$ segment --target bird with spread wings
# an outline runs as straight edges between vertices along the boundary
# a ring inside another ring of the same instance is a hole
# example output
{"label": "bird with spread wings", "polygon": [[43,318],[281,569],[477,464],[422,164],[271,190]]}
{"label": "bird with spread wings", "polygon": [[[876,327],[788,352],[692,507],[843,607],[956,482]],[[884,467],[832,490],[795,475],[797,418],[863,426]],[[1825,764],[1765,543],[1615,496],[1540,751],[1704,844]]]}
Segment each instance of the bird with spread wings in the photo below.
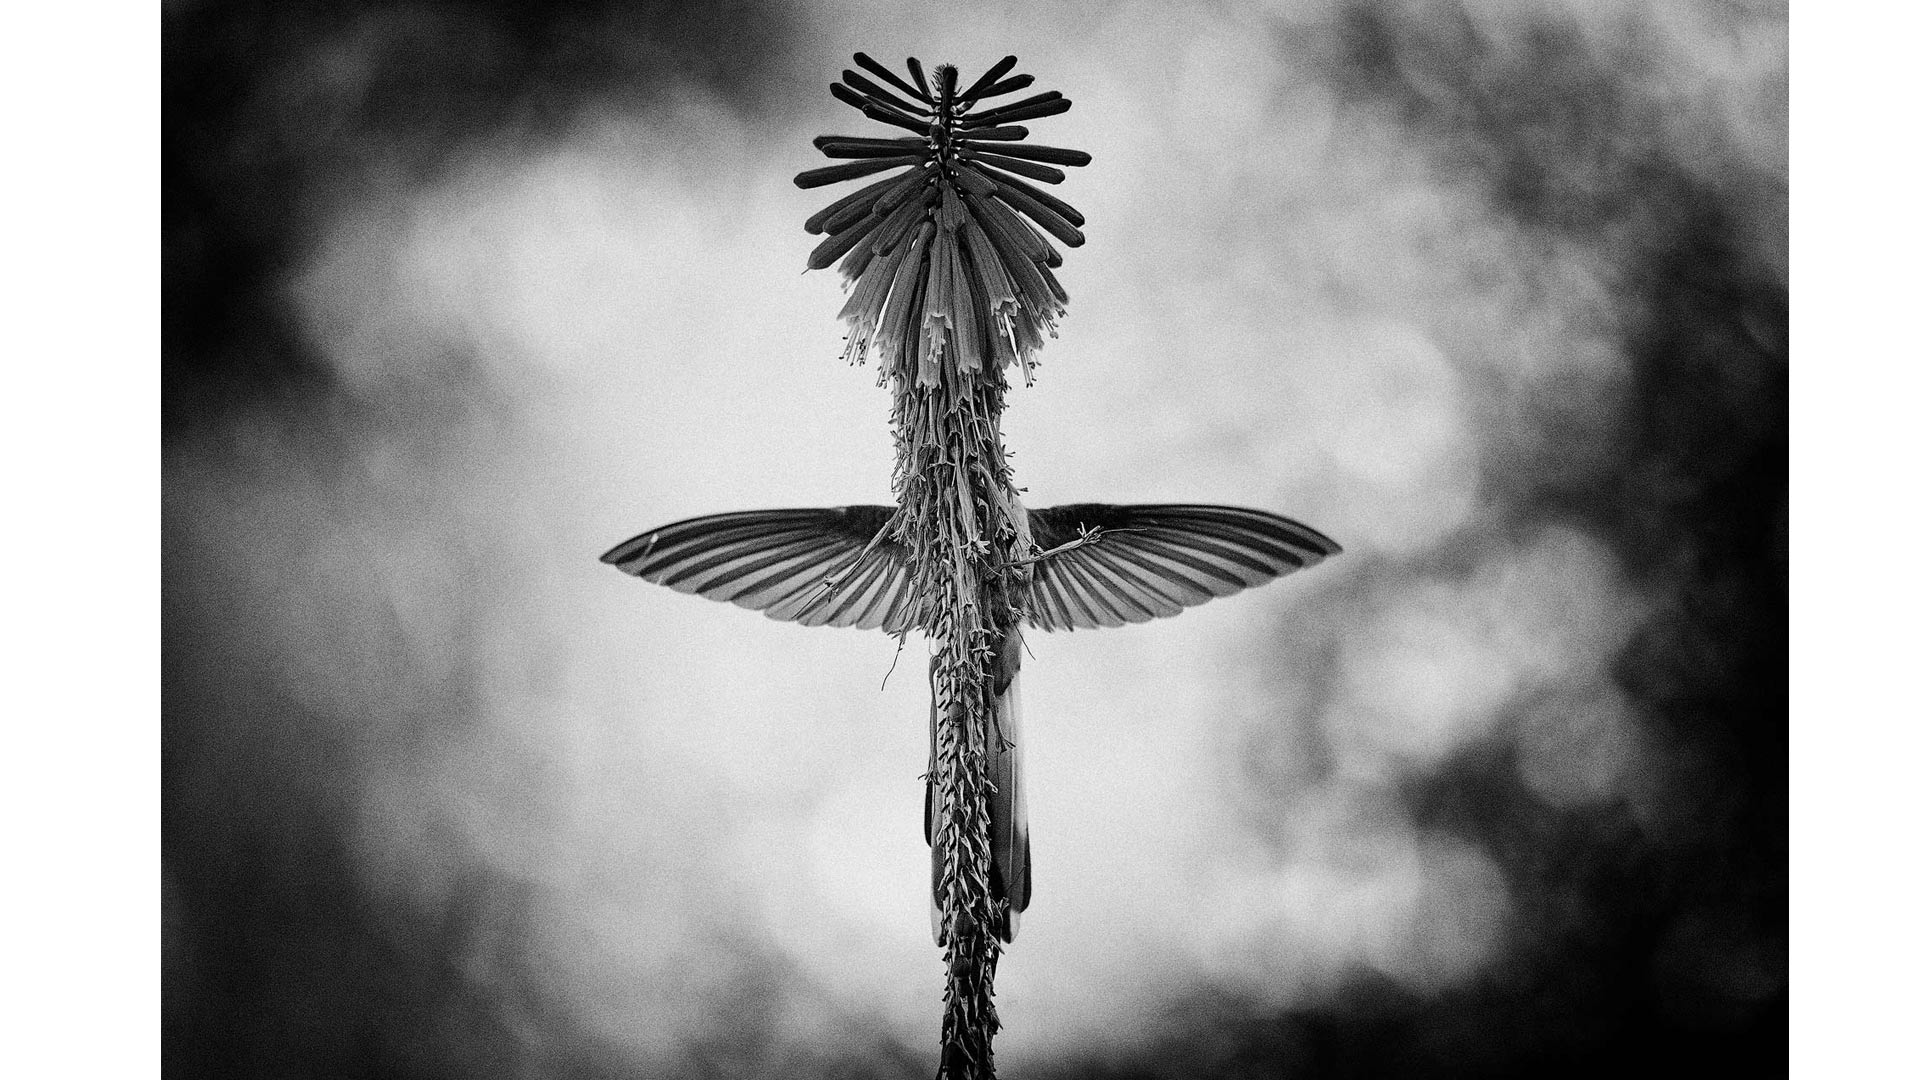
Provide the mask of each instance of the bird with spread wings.
{"label": "bird with spread wings", "polygon": [[1072,103],[1055,91],[988,108],[984,103],[1032,85],[1007,56],[962,91],[954,67],[906,63],[911,82],[862,53],[831,92],[869,118],[905,131],[902,137],[823,136],[814,142],[828,157],[847,161],[796,176],[802,189],[889,172],[822,210],[805,224],[823,239],[808,261],[813,270],[839,263],[852,292],[840,316],[848,322],[847,359],[873,361],[892,392],[897,505],[748,511],[692,518],[645,532],[605,553],[602,560],[643,579],[801,624],[925,633],[929,642],[932,697],[924,827],[932,855],[932,911],[935,942],[946,950],[948,976],[940,1074],[955,1078],[992,1076],[992,982],[1002,944],[1012,942],[1032,891],[1019,698],[1023,632],[1113,627],[1163,617],[1305,568],[1341,551],[1331,539],[1299,522],[1259,510],[1204,504],[1075,504],[1028,510],[1013,483],[999,424],[1012,367],[1031,385],[1034,354],[1065,310],[1067,296],[1052,272],[1063,260],[1044,233],[1073,248],[1084,242],[1079,211],[1021,178],[1057,185],[1066,175],[1053,165],[1085,166],[1084,152],[1027,143],[1020,121],[1063,113]]}

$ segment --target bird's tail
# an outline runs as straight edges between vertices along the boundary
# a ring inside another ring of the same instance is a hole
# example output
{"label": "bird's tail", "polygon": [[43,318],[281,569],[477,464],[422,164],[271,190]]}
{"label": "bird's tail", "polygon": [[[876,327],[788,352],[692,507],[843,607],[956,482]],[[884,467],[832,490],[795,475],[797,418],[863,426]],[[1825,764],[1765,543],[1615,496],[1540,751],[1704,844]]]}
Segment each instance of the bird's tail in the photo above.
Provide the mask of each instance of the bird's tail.
{"label": "bird's tail", "polygon": [[990,806],[991,849],[998,893],[1008,901],[1007,921],[999,936],[1010,943],[1017,932],[1020,913],[1027,908],[1031,895],[1030,852],[1023,761],[1024,746],[1019,678],[1021,635],[1016,626],[1003,637],[992,699],[994,727],[988,734],[988,771],[991,787]]}
{"label": "bird's tail", "polygon": [[[992,686],[989,693],[991,726],[986,733],[991,869],[990,885],[994,899],[1006,901],[1004,922],[993,929],[1000,940],[1011,944],[1017,932],[1020,913],[1026,909],[1031,899],[1031,862],[1023,763],[1023,740],[1019,677],[1021,640],[1016,627],[1004,635],[996,652]],[[932,857],[932,925],[936,944],[942,944],[944,921],[937,892],[944,875],[947,853],[937,824],[941,815],[940,796],[934,773],[935,763],[930,759],[924,823]],[[934,704],[932,735],[937,739],[938,702]]]}

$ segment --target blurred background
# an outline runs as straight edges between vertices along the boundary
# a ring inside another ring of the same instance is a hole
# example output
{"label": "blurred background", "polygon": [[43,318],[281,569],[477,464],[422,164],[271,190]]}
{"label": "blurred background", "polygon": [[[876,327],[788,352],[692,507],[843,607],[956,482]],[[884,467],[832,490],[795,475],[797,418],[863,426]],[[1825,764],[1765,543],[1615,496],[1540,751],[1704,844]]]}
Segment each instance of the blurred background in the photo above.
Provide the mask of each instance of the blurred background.
{"label": "blurred background", "polygon": [[1779,1075],[1786,1065],[1786,26],[1785,3],[1345,0],[1170,5],[818,2],[254,4],[172,1],[164,13],[163,999],[166,1069],[176,1077],[872,1077],[932,1074],[943,980],[926,920],[924,648],[871,633],[799,628],[627,579],[594,559],[643,528],[718,510],[888,501],[887,393],[839,361],[838,276],[800,272],[812,243],[799,223],[836,193],[795,190],[813,135],[875,128],[825,92],[853,52],[958,64],[963,80],[1008,53],[1075,109],[1032,124],[1035,140],[1093,154],[1058,192],[1087,214],[1089,240],[1059,272],[1074,304],[1005,425],[1028,502],[1217,500],[1294,515],[1342,541],[1347,553],[1303,575],[1140,628],[1035,637],[1026,669],[1036,896],[998,976],[1003,1071],[1028,1078]]}

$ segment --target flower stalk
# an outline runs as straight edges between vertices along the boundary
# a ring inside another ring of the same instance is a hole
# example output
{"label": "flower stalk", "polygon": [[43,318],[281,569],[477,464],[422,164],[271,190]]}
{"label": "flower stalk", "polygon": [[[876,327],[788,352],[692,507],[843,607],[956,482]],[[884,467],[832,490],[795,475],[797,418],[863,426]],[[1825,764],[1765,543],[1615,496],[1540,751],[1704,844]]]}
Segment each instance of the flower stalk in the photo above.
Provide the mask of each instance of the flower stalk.
{"label": "flower stalk", "polygon": [[1031,384],[1037,351],[1065,313],[1068,296],[1052,273],[1064,260],[1042,232],[1073,248],[1084,243],[1079,212],[1013,175],[1054,184],[1091,159],[1084,152],[1027,144],[1028,129],[1013,122],[1060,114],[1072,104],[1054,90],[988,109],[981,104],[1032,85],[1031,75],[1009,75],[1017,60],[1008,56],[960,90],[956,68],[940,64],[929,76],[914,58],[905,79],[862,53],[831,92],[870,119],[913,133],[911,137],[821,136],[814,146],[839,164],[802,172],[795,182],[805,189],[901,169],[844,196],[806,220],[807,232],[826,235],[807,262],[815,270],[837,263],[852,292],[840,314],[848,328],[844,358],[857,364],[872,360],[892,394],[897,512],[888,534],[905,552],[919,608],[909,623],[929,636],[932,707],[927,836],[933,855],[934,931],[948,966],[939,1075],[957,1080],[993,1077],[992,1039],[1000,1026],[992,991],[1002,942],[1011,940],[1026,898],[1025,867],[1010,864],[1009,781],[994,768],[1009,750],[1004,712],[1018,658],[1017,592],[1034,548],[1018,504],[999,424],[1012,366]]}
{"label": "flower stalk", "polygon": [[1012,367],[1031,384],[1035,354],[1066,312],[1067,295],[1052,272],[1064,263],[1053,242],[1080,247],[1084,216],[1025,179],[1052,184],[1090,160],[1084,152],[1028,144],[1024,121],[1065,112],[1072,104],[1053,90],[1004,104],[984,104],[1032,85],[1008,56],[960,90],[957,71],[943,64],[929,74],[910,58],[905,79],[861,53],[831,92],[867,117],[911,135],[822,135],[814,145],[836,163],[795,177],[803,189],[856,179],[864,183],[807,219],[807,232],[825,237],[807,260],[813,270],[837,264],[851,292],[840,314],[848,327],[845,359],[873,363],[891,393],[896,505],[727,512],[682,520],[635,536],[602,555],[602,560],[643,579],[801,624],[925,632],[929,643],[931,696],[925,834],[931,853],[932,930],[948,967],[938,1076],[958,1080],[993,1077],[992,1039],[1000,1027],[992,992],[1002,945],[1013,941],[1032,894],[1018,683],[1024,628],[1043,631],[1112,627],[1162,618],[1316,564],[1341,550],[1335,541],[1302,523],[1257,509],[1194,503],[1072,504],[1028,510],[1014,485],[1000,423]]}

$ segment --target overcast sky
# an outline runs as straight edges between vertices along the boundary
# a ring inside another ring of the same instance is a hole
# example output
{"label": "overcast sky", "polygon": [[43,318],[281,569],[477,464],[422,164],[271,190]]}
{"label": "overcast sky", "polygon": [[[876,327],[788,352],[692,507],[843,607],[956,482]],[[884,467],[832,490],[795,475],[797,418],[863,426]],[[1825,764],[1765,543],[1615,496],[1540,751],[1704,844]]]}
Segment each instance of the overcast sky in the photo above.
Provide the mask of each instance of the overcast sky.
{"label": "overcast sky", "polygon": [[[170,205],[169,276],[192,278],[232,220],[267,222],[245,281],[263,326],[171,339],[167,459],[168,961],[182,1032],[207,1031],[230,1003],[263,998],[298,1023],[277,1038],[302,1061],[355,1061],[301,994],[417,1000],[405,1030],[451,1050],[461,1075],[739,1075],[931,1068],[942,981],[926,918],[924,645],[865,632],[800,628],[628,579],[594,560],[617,541],[670,520],[723,510],[888,501],[887,393],[841,362],[838,275],[806,273],[803,220],[836,193],[795,189],[814,135],[874,128],[824,91],[854,51],[958,64],[963,81],[1007,53],[1075,108],[1031,125],[1036,140],[1093,154],[1059,190],[1089,221],[1059,276],[1073,302],[1030,387],[1011,392],[1005,435],[1028,502],[1222,501],[1293,515],[1341,541],[1347,553],[1302,575],[1147,626],[1033,638],[1025,669],[1035,897],[997,979],[1009,1076],[1134,1066],[1237,1039],[1317,1076],[1313,1053],[1248,1034],[1300,1015],[1405,1015],[1443,1061],[1563,1054],[1618,1029],[1629,999],[1695,1032],[1767,1032],[1785,997],[1784,822],[1767,666],[1784,612],[1785,142],[1784,5],[1521,2],[930,6],[846,1],[731,13],[751,29],[584,12],[556,29],[432,4],[254,25],[272,45],[183,165],[211,192],[236,175],[257,185],[200,217]],[[1470,1047],[1529,1016],[1532,1043]],[[245,954],[265,982],[253,991],[219,958]],[[212,45],[169,59],[198,72]],[[367,1006],[383,1039],[404,1025]]]}

